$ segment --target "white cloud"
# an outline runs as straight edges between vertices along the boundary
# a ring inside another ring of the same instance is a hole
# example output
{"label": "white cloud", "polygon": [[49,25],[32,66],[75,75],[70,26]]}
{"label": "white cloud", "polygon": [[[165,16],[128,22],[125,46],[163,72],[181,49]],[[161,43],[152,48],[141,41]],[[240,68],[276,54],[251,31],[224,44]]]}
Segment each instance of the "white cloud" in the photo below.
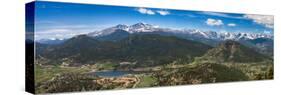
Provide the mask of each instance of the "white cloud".
{"label": "white cloud", "polygon": [[153,10],[145,8],[138,8],[137,11],[142,14],[153,15],[157,14],[165,16],[165,15],[169,15],[171,13],[169,11],[165,10]]}
{"label": "white cloud", "polygon": [[139,12],[143,14],[154,15],[155,13],[155,12],[149,9],[143,8],[139,8],[138,11]]}
{"label": "white cloud", "polygon": [[169,15],[171,13],[169,11],[159,10],[155,12],[159,13],[161,15]]}
{"label": "white cloud", "polygon": [[70,38],[76,35],[85,34],[86,34],[92,31],[92,29],[65,29],[62,28],[58,29],[54,29],[38,30],[36,32],[36,40],[44,39],[48,39],[52,38],[61,39]]}
{"label": "white cloud", "polygon": [[245,18],[253,20],[253,22],[257,23],[258,24],[264,25],[265,27],[270,28],[272,29],[274,26],[274,17],[269,15],[259,15],[247,14],[249,15],[244,15]]}
{"label": "white cloud", "polygon": [[208,18],[205,23],[210,26],[219,26],[224,25],[223,21],[219,19],[216,19]]}
{"label": "white cloud", "polygon": [[36,31],[34,35],[36,35],[35,40],[46,39],[54,38],[59,39],[71,38],[71,37],[82,34],[86,34],[91,32],[106,28],[107,27],[111,26],[111,24],[96,25],[92,24],[81,24],[69,25],[53,24],[49,24],[51,25],[38,27],[34,30]]}
{"label": "white cloud", "polygon": [[67,33],[72,31],[69,29],[47,29],[45,30],[40,31],[36,30],[37,32],[35,33],[40,34],[48,34],[61,33]]}
{"label": "white cloud", "polygon": [[235,27],[237,25],[234,23],[228,23],[227,25],[230,27]]}
{"label": "white cloud", "polygon": [[210,12],[199,12],[202,14],[208,15],[221,17],[228,18],[240,19],[244,19],[244,18],[240,16],[236,16],[230,15],[226,13]]}

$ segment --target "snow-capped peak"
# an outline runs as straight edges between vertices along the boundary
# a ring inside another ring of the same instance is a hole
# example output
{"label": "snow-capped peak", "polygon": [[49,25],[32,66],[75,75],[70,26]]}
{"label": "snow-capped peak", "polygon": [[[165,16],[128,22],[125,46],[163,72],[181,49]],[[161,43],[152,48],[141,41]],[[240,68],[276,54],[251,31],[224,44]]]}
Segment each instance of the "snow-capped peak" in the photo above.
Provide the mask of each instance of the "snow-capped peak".
{"label": "snow-capped peak", "polygon": [[138,23],[134,24],[130,26],[123,24],[119,24],[113,27],[109,28],[103,30],[90,33],[87,35],[93,36],[93,37],[106,35],[110,34],[114,32],[118,29],[126,31],[129,33],[144,32],[152,32],[157,29],[157,27],[149,24],[143,23]]}
{"label": "snow-capped peak", "polygon": [[131,25],[129,31],[130,33],[139,32],[151,32],[157,27],[155,27],[152,25],[144,23],[136,23],[138,24]]}
{"label": "snow-capped peak", "polygon": [[197,29],[178,29],[162,28],[150,24],[142,23],[137,23],[129,26],[124,24],[119,24],[113,27],[108,28],[103,30],[90,33],[87,35],[94,37],[107,35],[111,34],[117,30],[118,29],[123,30],[129,33],[134,34],[132,33],[147,32],[156,32],[154,31],[160,32],[171,33],[174,35],[186,35],[186,37],[201,38],[207,39],[222,40],[227,40],[229,39],[234,40],[247,39],[266,38],[273,38],[273,36],[272,34],[260,33],[240,32],[228,32],[224,31],[220,32],[210,31],[204,31]]}
{"label": "snow-capped peak", "polygon": [[132,28],[152,28],[154,26],[149,24],[143,23],[136,23],[136,24],[129,26]]}
{"label": "snow-capped peak", "polygon": [[129,26],[124,24],[119,24],[115,26],[115,28],[127,31],[129,30]]}

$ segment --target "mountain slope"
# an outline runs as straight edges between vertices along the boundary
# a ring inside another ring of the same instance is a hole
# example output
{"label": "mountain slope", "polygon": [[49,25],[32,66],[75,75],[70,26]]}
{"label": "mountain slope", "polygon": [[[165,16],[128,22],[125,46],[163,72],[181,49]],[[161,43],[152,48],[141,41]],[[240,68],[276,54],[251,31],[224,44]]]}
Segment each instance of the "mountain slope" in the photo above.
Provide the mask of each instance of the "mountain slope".
{"label": "mountain slope", "polygon": [[108,35],[95,37],[97,40],[106,41],[118,41],[129,36],[130,35],[127,31],[119,29],[115,30],[114,31],[114,32]]}
{"label": "mountain slope", "polygon": [[214,48],[209,50],[204,56],[199,59],[202,60],[206,60],[212,62],[212,61],[220,63],[223,62],[236,62],[240,63],[245,62],[261,62],[266,60],[270,60],[271,59],[266,56],[261,54],[237,42],[230,40],[228,40],[222,43],[218,46]]}
{"label": "mountain slope", "polygon": [[208,83],[223,82],[239,81],[243,81],[248,80],[248,77],[240,70],[232,67],[228,67],[222,64],[206,63],[202,63],[204,64],[190,64],[193,66],[188,66],[183,68],[175,69],[170,69],[164,70],[155,74],[155,76],[158,80],[158,84],[162,86],[171,85],[175,85],[194,84]]}
{"label": "mountain slope", "polygon": [[140,34],[138,35],[129,35],[128,37],[118,41],[113,42],[111,41],[100,41],[86,35],[81,35],[70,39],[64,43],[56,46],[49,47],[43,52],[42,56],[48,59],[54,60],[53,63],[58,63],[67,62],[77,64],[92,64],[98,62],[108,61],[115,62],[121,62],[125,61],[130,62],[136,62],[143,66],[162,64],[166,64],[171,62],[178,58],[193,57],[197,56],[202,56],[207,50],[211,48],[210,46],[204,44],[175,37],[168,36],[164,36],[153,34]]}
{"label": "mountain slope", "polygon": [[269,56],[273,56],[274,41],[272,39],[264,38],[256,38],[258,39],[247,40],[247,42],[248,42],[253,45],[251,46],[256,49],[256,51],[260,52],[261,53]]}
{"label": "mountain slope", "polygon": [[74,37],[66,41],[65,43],[47,48],[42,55],[44,57],[48,59],[51,59],[55,64],[57,63],[68,62],[74,64],[81,64],[87,62],[87,63],[91,63],[97,60],[100,60],[106,57],[112,57],[108,55],[114,55],[115,51],[114,51],[117,46],[111,42],[106,42],[108,41],[102,42],[101,42],[93,38],[86,35],[80,35],[75,37]]}
{"label": "mountain slope", "polygon": [[152,64],[163,63],[169,63],[174,60],[178,58],[182,58],[199,56],[203,54],[209,49],[211,48],[210,46],[200,43],[193,41],[182,39],[176,38],[178,37],[168,36],[162,36],[155,34],[140,34],[136,35],[132,35],[124,40],[120,41],[122,46],[122,53],[120,53],[120,54],[124,53],[124,57],[127,56],[133,56],[132,60],[140,61],[145,60],[149,61],[150,60],[156,60],[158,61],[153,61],[149,62]]}

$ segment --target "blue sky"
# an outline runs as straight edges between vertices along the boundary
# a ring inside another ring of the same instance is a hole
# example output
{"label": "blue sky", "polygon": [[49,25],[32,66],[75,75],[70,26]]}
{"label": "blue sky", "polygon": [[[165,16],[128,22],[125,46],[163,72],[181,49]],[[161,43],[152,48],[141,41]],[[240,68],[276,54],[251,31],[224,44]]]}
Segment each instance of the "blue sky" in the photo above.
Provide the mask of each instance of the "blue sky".
{"label": "blue sky", "polygon": [[79,34],[83,34],[100,30],[120,24],[124,24],[131,25],[136,23],[143,22],[150,24],[155,25],[166,28],[181,29],[198,29],[207,31],[209,30],[221,32],[244,32],[267,33],[273,33],[273,16],[265,15],[232,14],[228,13],[207,12],[199,11],[174,10],[166,9],[147,8],[135,7],[106,6],[104,5],[77,4],[69,3],[59,3],[38,1],[36,2],[35,23],[36,39],[58,38],[59,39],[68,38]]}

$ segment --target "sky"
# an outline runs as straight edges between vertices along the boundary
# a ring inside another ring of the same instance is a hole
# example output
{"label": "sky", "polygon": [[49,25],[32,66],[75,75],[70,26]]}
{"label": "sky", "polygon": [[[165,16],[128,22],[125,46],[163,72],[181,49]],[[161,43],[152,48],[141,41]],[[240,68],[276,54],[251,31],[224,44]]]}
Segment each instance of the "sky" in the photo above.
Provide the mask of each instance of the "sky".
{"label": "sky", "polygon": [[215,12],[197,11],[178,10],[164,9],[153,8],[133,7],[108,6],[104,5],[83,4],[65,3],[57,3],[53,2],[37,1],[35,5],[35,37],[37,40],[44,39],[60,39],[69,38],[81,34],[98,31],[107,28],[112,27],[118,24],[123,24],[130,25],[141,22],[146,23],[165,28],[180,29],[197,29],[205,31],[230,32],[242,32],[265,33],[273,33],[274,29],[274,17],[269,15],[240,14],[226,13]]}

